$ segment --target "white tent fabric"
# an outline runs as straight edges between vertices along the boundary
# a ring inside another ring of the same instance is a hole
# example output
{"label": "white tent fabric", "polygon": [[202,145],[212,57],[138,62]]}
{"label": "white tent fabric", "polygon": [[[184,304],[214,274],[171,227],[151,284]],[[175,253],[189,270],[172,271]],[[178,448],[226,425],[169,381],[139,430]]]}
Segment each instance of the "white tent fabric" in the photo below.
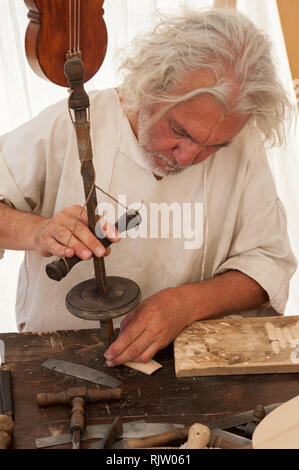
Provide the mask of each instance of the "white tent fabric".
{"label": "white tent fabric", "polygon": [[[269,160],[275,180],[278,193],[286,208],[288,216],[288,228],[291,242],[294,253],[299,261],[299,241],[297,224],[299,219],[299,136],[299,121],[295,121],[292,128],[287,135],[287,145],[281,148],[278,147],[268,150],[268,154]],[[276,1],[270,0],[238,0],[238,10],[247,15],[257,26],[265,31],[269,36],[273,44],[273,55],[281,81],[295,104],[296,100],[294,85],[290,69],[278,10]],[[299,314],[299,268],[293,277],[291,283],[289,300],[286,309],[286,315],[293,315]]]}
{"label": "white tent fabric", "polygon": [[[4,134],[33,117],[45,107],[67,96],[66,89],[56,86],[37,76],[32,72],[27,62],[24,51],[24,35],[28,23],[27,9],[21,0],[0,0],[0,99],[2,111],[0,117],[0,134]],[[120,82],[114,57],[115,51],[129,43],[134,36],[151,28],[158,18],[154,15],[157,9],[162,13],[178,13],[182,7],[195,8],[212,7],[214,2],[209,0],[106,0],[104,4],[105,18],[109,38],[106,58],[100,70],[86,86],[87,91],[95,88],[102,89],[116,85]],[[296,235],[296,224],[299,202],[299,185],[295,183],[299,178],[298,134],[293,130],[290,134],[287,147],[269,151],[269,157],[280,196],[287,210],[289,223],[289,231],[294,251],[299,260],[299,239]],[[287,57],[277,6],[275,0],[238,0],[237,6],[240,11],[248,15],[257,25],[268,33],[273,41],[275,58],[283,83],[295,101],[296,99]],[[0,263],[0,332],[16,331],[14,315],[15,292],[19,265],[23,256],[22,252],[7,251],[4,258]],[[286,314],[291,315],[299,313],[299,285],[297,272],[293,279]],[[215,0],[217,7],[224,3],[234,5],[236,0]]]}

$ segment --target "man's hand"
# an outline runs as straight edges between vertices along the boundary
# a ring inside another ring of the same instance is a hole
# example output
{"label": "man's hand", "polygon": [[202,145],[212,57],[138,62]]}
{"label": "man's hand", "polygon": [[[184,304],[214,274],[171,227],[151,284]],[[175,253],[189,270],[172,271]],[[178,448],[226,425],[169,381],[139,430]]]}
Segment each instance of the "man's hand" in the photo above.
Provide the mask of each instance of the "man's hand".
{"label": "man's hand", "polygon": [[[109,247],[106,250],[89,228],[88,223],[87,214],[85,210],[81,213],[82,207],[78,205],[74,205],[58,213],[53,217],[49,219],[41,219],[37,228],[35,235],[35,245],[36,249],[41,255],[46,257],[54,255],[59,256],[71,257],[75,255],[84,260],[89,259],[93,254],[98,257],[107,256],[111,251]],[[118,242],[120,239],[117,229],[112,225],[101,219],[101,228],[104,235],[112,242]],[[77,223],[79,215],[80,217]]]}
{"label": "man's hand", "polygon": [[152,358],[158,350],[168,345],[182,330],[186,326],[196,321],[209,318],[222,317],[258,307],[269,300],[267,292],[252,278],[241,272],[236,270],[228,271],[221,275],[211,279],[200,282],[163,290],[146,299],[123,320],[119,337],[109,348],[104,355],[108,366],[115,366],[131,360],[142,362],[146,362]]}
{"label": "man's hand", "polygon": [[122,322],[120,328],[120,334],[118,338],[110,347],[104,355],[107,361],[107,365],[111,367],[132,360],[140,362],[147,362],[155,355],[157,351],[167,346],[180,332],[190,321],[187,313],[184,307],[184,301],[177,293],[176,288],[171,288],[161,291],[142,301],[139,306],[127,315]]}

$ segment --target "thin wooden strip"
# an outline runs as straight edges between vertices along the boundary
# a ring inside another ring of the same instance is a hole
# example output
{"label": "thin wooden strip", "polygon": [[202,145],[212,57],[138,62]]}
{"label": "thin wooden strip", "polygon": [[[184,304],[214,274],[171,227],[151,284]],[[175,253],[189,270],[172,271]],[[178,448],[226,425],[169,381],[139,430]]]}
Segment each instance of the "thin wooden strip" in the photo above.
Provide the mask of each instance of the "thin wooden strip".
{"label": "thin wooden strip", "polygon": [[124,365],[128,367],[143,373],[149,375],[153,374],[155,371],[162,367],[163,366],[154,360],[151,360],[146,363],[142,363],[131,361],[124,363]]}

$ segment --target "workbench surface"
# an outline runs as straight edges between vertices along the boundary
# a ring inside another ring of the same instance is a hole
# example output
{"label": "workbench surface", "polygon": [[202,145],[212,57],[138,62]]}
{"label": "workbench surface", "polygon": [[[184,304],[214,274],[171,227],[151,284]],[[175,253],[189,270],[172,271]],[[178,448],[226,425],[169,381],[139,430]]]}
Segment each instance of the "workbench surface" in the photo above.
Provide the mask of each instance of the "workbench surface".
{"label": "workbench surface", "polygon": [[[12,449],[35,449],[35,439],[69,431],[70,408],[58,405],[49,407],[39,408],[35,399],[37,392],[59,392],[71,387],[84,386],[91,388],[102,387],[81,379],[77,379],[45,368],[40,365],[47,359],[54,358],[74,362],[100,370],[114,376],[122,381],[123,396],[121,400],[110,401],[94,404],[88,404],[85,408],[85,425],[111,423],[119,414],[124,422],[144,419],[149,422],[181,423],[189,426],[195,422],[207,423],[220,418],[252,409],[258,404],[267,405],[288,400],[299,394],[299,373],[270,374],[176,378],[174,369],[173,346],[171,345],[158,353],[155,358],[163,367],[150,376],[141,373],[124,366],[112,368],[106,367],[103,355],[105,348],[100,338],[99,329],[75,331],[61,331],[37,334],[29,333],[10,333],[0,334],[0,339],[5,341],[5,363],[11,369],[14,404],[14,418],[15,428]],[[92,441],[84,441],[81,448],[87,448]],[[71,448],[70,443],[59,448]]]}

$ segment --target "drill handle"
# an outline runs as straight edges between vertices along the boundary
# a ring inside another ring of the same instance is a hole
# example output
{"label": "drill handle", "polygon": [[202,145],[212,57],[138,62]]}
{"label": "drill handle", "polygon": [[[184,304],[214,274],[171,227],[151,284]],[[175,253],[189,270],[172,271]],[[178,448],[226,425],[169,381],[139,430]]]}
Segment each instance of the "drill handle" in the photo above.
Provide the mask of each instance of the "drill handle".
{"label": "drill handle", "polygon": [[[46,267],[46,273],[49,278],[53,280],[59,281],[66,276],[73,267],[83,259],[76,256],[60,259],[47,264]],[[137,226],[141,223],[141,217],[139,213],[131,210],[130,209],[127,213],[123,214],[115,224],[115,226],[120,233],[127,231]],[[105,238],[103,234],[99,231],[96,235],[99,240],[104,247],[105,248],[109,247],[112,243],[109,239]]]}
{"label": "drill handle", "polygon": [[70,402],[70,397],[68,392],[61,392],[57,393],[41,393],[37,394],[36,399],[39,406],[48,406],[56,404],[64,405],[68,405]]}
{"label": "drill handle", "polygon": [[82,434],[84,430],[84,398],[80,397],[74,397],[72,400],[72,407],[71,416],[70,429],[72,433],[74,431],[79,429]]}
{"label": "drill handle", "polygon": [[122,390],[119,388],[113,388],[115,389],[111,389],[97,390],[98,389],[88,390],[86,393],[86,401],[90,402],[97,402],[103,400],[107,400],[120,399],[122,395]]}

